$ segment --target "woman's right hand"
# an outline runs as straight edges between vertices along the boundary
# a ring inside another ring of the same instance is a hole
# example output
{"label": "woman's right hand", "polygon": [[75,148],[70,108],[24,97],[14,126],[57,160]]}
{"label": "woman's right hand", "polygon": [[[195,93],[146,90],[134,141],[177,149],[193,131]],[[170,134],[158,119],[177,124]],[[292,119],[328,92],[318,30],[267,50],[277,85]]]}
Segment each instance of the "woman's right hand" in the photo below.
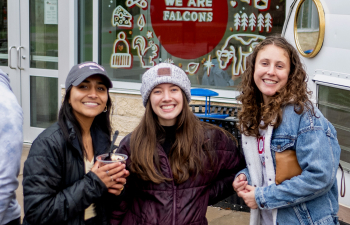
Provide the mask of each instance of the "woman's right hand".
{"label": "woman's right hand", "polygon": [[240,174],[240,175],[236,177],[232,184],[234,189],[237,193],[240,191],[244,190],[246,187],[248,183],[247,179],[245,174]]}
{"label": "woman's right hand", "polygon": [[92,168],[91,171],[97,175],[100,179],[106,186],[108,188],[112,187],[114,185],[122,179],[125,179],[123,175],[127,174],[127,170],[125,168],[125,164],[119,162],[115,163],[107,164],[103,165],[103,164],[97,161]]}

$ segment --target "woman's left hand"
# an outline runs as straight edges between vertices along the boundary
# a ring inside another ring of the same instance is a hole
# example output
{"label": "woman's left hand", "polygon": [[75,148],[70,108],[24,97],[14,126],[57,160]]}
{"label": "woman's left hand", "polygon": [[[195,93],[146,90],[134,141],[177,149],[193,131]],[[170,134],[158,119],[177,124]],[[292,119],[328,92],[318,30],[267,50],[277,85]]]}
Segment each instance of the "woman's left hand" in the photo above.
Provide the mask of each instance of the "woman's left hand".
{"label": "woman's left hand", "polygon": [[109,188],[108,187],[108,192],[117,196],[121,194],[122,190],[123,190],[126,183],[126,177],[128,177],[130,173],[129,172],[127,169],[123,177],[121,177],[116,180],[117,182],[117,183],[113,185]]}
{"label": "woman's left hand", "polygon": [[258,207],[258,206],[255,199],[255,187],[248,185],[246,185],[245,189],[241,191],[238,192],[238,196],[242,198],[245,202],[248,207],[252,209],[257,209]]}

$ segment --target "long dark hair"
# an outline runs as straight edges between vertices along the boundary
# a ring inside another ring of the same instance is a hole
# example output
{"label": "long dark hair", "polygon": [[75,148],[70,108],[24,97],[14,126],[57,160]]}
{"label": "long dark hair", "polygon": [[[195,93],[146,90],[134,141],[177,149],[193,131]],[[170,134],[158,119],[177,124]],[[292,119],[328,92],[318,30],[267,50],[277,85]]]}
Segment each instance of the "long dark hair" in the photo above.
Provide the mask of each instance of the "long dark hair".
{"label": "long dark hair", "polygon": [[[68,142],[70,142],[69,135],[69,131],[66,123],[68,121],[73,125],[76,136],[78,139],[79,143],[84,155],[87,156],[87,154],[82,141],[82,132],[81,127],[74,114],[71,105],[69,104],[69,100],[71,92],[72,86],[70,86],[67,90],[65,95],[64,100],[60,109],[58,117],[58,124],[62,130],[64,138]],[[95,117],[91,127],[97,127],[110,137],[112,130],[110,120],[110,116],[112,105],[111,99],[108,91],[107,90],[108,97],[107,104],[107,111],[101,113]]]}
{"label": "long dark hair", "polygon": [[[294,111],[298,114],[304,113],[304,108],[311,111],[314,116],[314,108],[308,96],[311,96],[312,92],[307,89],[307,74],[296,50],[286,39],[278,36],[270,36],[264,40],[253,50],[252,54],[247,57],[247,67],[242,76],[242,81],[239,88],[242,94],[236,98],[242,102],[242,109],[238,115],[239,121],[239,128],[241,132],[248,136],[259,136],[259,128],[264,129],[270,124],[277,128],[282,121],[282,111],[283,107],[289,104],[294,104]],[[263,98],[261,93],[254,81],[254,76],[256,59],[259,51],[269,45],[273,45],[283,49],[288,55],[290,62],[290,72],[288,76],[287,84],[276,93],[271,99],[267,105],[263,105]],[[264,125],[260,125],[260,120],[264,120]]]}
{"label": "long dark hair", "polygon": [[[204,163],[207,158],[211,165],[215,165],[216,159],[216,152],[212,150],[214,140],[208,139],[204,131],[208,129],[218,129],[234,139],[232,135],[217,126],[202,122],[189,110],[187,98],[183,92],[183,108],[181,113],[177,116],[176,127],[176,139],[174,144],[172,145],[169,157],[170,164],[175,183],[182,183],[189,179],[191,175],[197,176],[199,173],[204,172]],[[130,168],[132,172],[137,174],[142,180],[149,180],[158,184],[162,182],[171,180],[163,175],[161,171],[160,166],[157,144],[161,139],[161,134],[165,132],[159,122],[157,116],[153,110],[149,100],[146,105],[146,111],[140,123],[132,133],[130,142],[131,148],[131,164]]]}

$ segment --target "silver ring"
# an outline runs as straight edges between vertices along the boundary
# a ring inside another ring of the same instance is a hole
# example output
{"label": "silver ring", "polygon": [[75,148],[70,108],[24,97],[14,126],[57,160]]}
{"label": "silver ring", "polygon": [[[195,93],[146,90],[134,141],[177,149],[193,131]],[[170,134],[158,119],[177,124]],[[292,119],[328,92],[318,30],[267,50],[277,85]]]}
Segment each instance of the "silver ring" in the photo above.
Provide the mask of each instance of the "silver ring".
{"label": "silver ring", "polygon": [[110,177],[112,182],[115,180],[111,177],[113,176]]}
{"label": "silver ring", "polygon": [[107,170],[106,172],[108,176],[109,171]]}

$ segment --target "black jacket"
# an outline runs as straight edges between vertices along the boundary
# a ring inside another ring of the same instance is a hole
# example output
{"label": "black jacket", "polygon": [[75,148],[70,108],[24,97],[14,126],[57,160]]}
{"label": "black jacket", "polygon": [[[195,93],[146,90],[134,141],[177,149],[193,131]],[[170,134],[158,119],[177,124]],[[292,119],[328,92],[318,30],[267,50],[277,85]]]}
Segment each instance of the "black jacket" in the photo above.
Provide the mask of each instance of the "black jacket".
{"label": "black jacket", "polygon": [[[69,142],[64,139],[62,131],[57,122],[49,127],[36,138],[32,145],[27,159],[24,165],[23,178],[24,208],[25,215],[23,224],[30,224],[34,225],[45,224],[70,224],[79,225],[84,224],[84,215],[85,209],[94,202],[99,224],[109,224],[107,217],[107,205],[114,197],[107,192],[107,188],[103,182],[92,172],[85,174],[83,154],[71,122],[67,122],[67,126],[69,130]],[[104,133],[97,127],[92,126],[91,131],[95,157],[108,151],[111,142],[109,136]]]}

